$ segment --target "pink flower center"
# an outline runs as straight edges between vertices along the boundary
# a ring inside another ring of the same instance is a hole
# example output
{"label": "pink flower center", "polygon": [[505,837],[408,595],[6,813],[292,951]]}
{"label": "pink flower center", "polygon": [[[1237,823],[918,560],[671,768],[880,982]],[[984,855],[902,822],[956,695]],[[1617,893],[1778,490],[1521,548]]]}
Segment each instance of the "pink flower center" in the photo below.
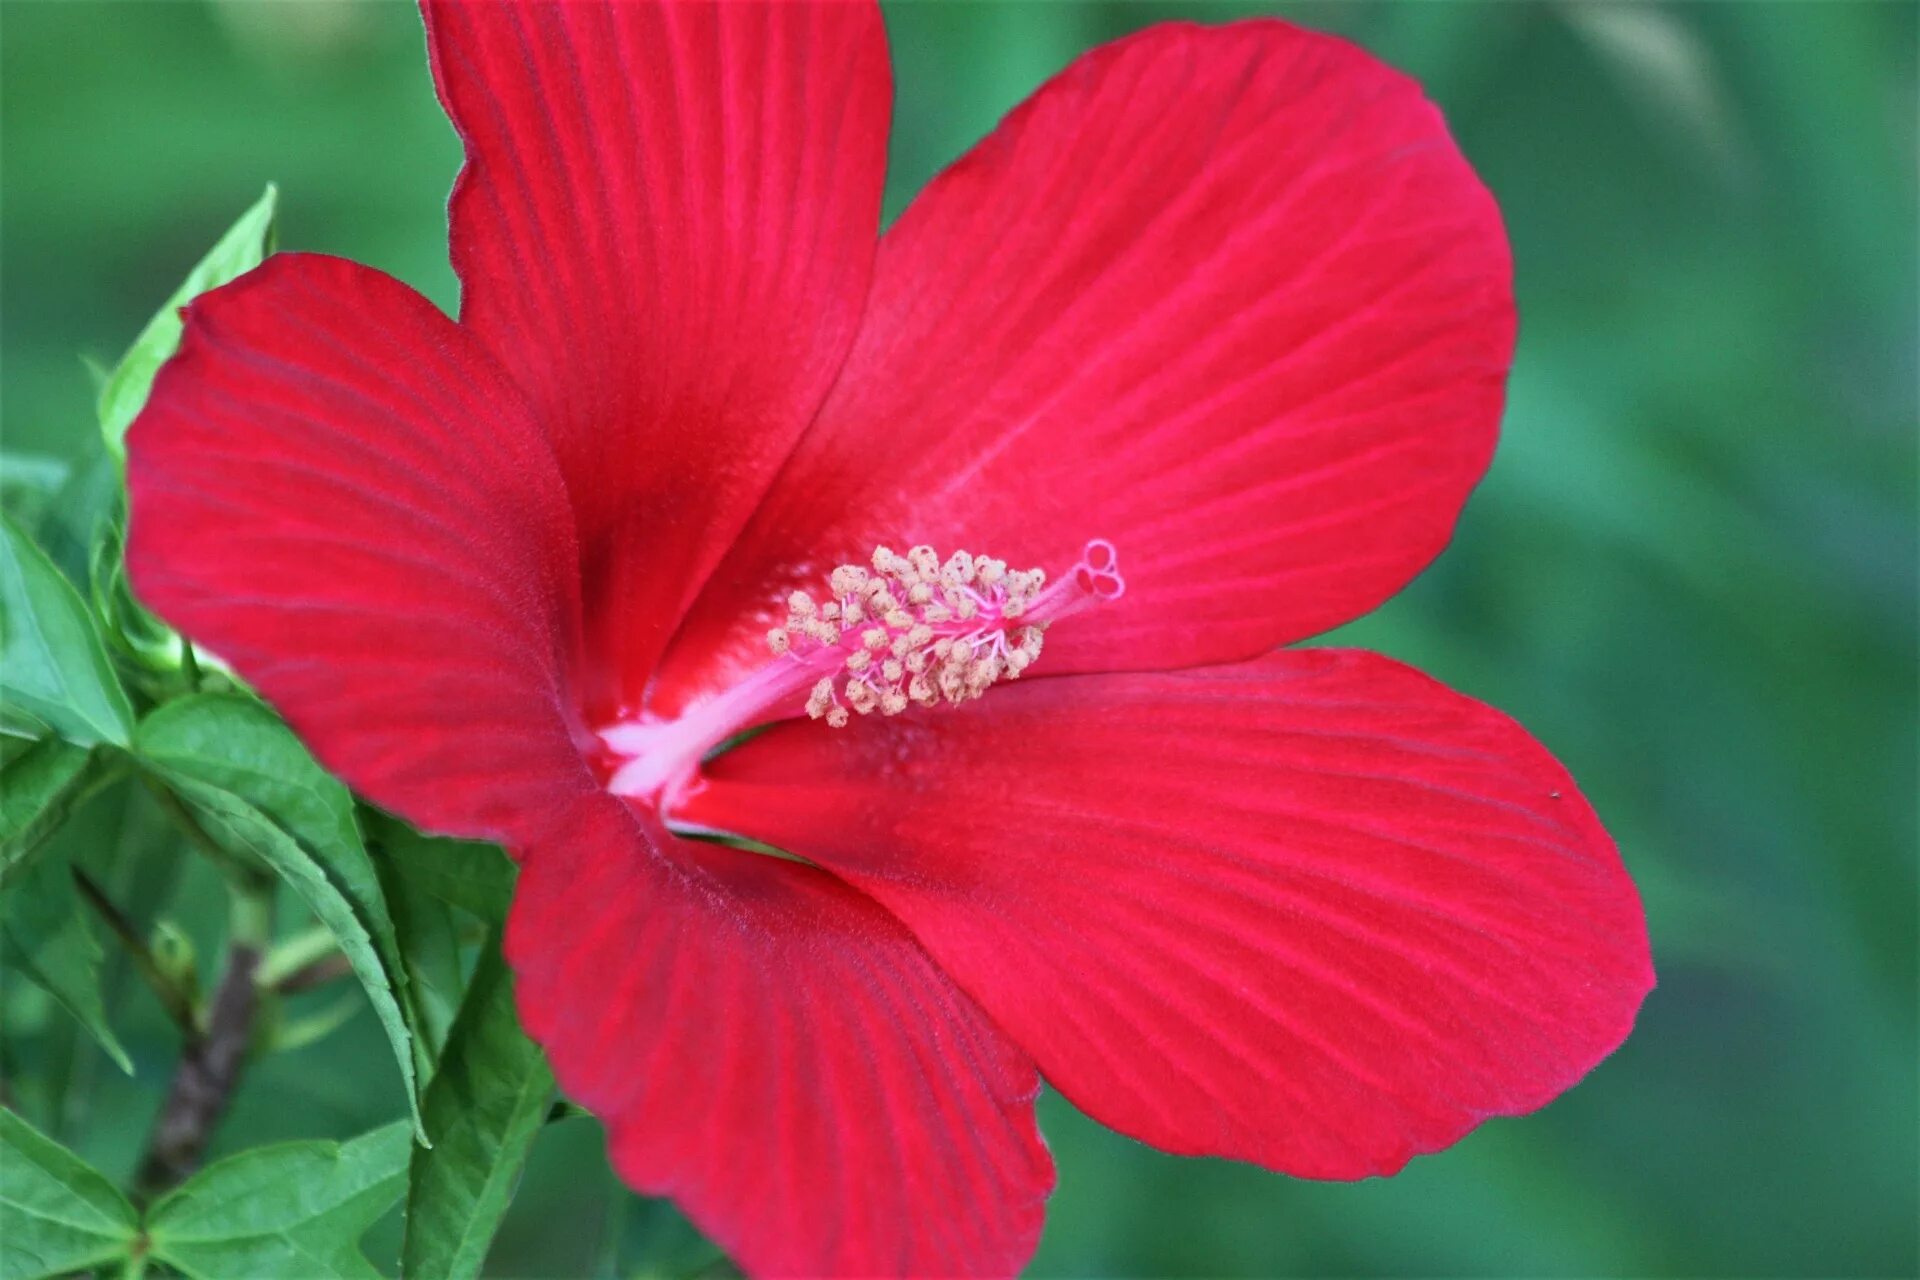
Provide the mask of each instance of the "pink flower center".
{"label": "pink flower center", "polygon": [[695,781],[699,763],[714,747],[758,725],[804,714],[838,730],[856,715],[896,715],[911,706],[960,706],[1002,680],[1018,679],[1040,656],[1046,631],[1053,623],[1124,594],[1114,546],[1095,539],[1064,577],[1050,585],[1042,569],[1011,570],[1003,560],[957,551],[943,561],[931,547],[917,545],[902,556],[883,546],[871,555],[871,567],[845,564],[832,571],[824,599],[796,590],[788,599],[786,621],[766,634],[771,661],[672,720],[639,718],[604,726],[598,734],[614,761],[608,785],[613,793],[665,807]]}

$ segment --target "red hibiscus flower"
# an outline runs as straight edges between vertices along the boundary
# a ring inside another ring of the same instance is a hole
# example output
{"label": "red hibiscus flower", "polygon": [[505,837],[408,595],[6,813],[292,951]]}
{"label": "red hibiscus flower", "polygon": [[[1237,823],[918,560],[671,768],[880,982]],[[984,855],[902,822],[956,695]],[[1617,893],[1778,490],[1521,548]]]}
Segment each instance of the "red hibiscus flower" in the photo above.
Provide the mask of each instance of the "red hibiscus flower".
{"label": "red hibiscus flower", "polygon": [[621,1176],[676,1201],[751,1273],[1007,1273],[1031,1255],[1054,1174],[1032,1113],[1041,1078],[1102,1122],[1168,1151],[1233,1157],[1319,1179],[1377,1175],[1563,1092],[1622,1040],[1652,979],[1641,907],[1614,847],[1562,768],[1512,721],[1382,657],[1342,650],[1278,650],[1372,609],[1431,561],[1491,456],[1514,333],[1509,257],[1497,209],[1414,84],[1345,43],[1274,22],[1160,27],[1086,55],[1039,91],[878,234],[891,86],[882,21],[872,5],[428,4],[435,81],[467,151],[450,210],[459,322],[382,273],[338,259],[286,254],[200,301],[131,438],[132,570],[144,599],[236,667],[360,793],[430,829],[501,840],[523,864],[507,941],[524,1018],[568,1091],[604,1119]]}

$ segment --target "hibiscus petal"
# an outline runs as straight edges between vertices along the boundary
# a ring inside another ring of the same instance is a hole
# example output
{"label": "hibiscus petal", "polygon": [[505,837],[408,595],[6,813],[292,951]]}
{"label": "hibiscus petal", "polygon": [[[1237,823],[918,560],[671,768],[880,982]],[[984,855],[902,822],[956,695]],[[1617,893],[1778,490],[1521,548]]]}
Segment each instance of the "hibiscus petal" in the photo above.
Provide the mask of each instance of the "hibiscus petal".
{"label": "hibiscus petal", "polygon": [[1155,669],[1244,658],[1357,617],[1396,591],[1438,553],[1493,448],[1514,333],[1509,254],[1498,211],[1415,84],[1346,42],[1267,20],[1223,27],[1161,26],[1090,53],[1048,84],[924,193],[885,237],[864,327],[832,396],[687,625],[656,695],[665,706],[726,676],[713,663],[751,661],[770,606],[842,558],[864,559],[876,543],[964,548],[1061,573],[1094,537],[1119,547],[1126,598],[1057,628],[1038,673]]}
{"label": "hibiscus petal", "polygon": [[284,254],[189,307],[180,351],[160,372],[147,405],[129,433],[130,574],[143,601],[229,663],[285,714],[318,757],[371,799],[433,829],[494,838],[525,828],[525,817],[589,782],[570,728],[564,675],[577,613],[573,524],[553,457],[516,389],[488,356],[427,300],[392,278],[342,259]]}
{"label": "hibiscus petal", "polygon": [[577,807],[574,823],[527,857],[508,933],[523,1024],[545,1047],[563,1088],[607,1124],[612,1163],[637,1191],[669,1196],[751,1275],[1004,1275],[1018,1271],[1037,1243],[1053,1169],[1032,1115],[1039,1081],[1030,1060],[1011,1046],[886,912],[822,871],[790,861],[678,840],[611,798],[599,795]]}
{"label": "hibiscus petal", "polygon": [[553,439],[581,519],[595,651],[608,655],[609,701],[622,701],[621,673],[643,679],[680,611],[739,527],[829,387],[856,330],[875,251],[892,90],[884,32],[875,4],[541,3],[426,1],[429,44],[441,99],[465,143],[467,161],[450,203],[453,262],[463,284],[462,322],[480,335],[523,386]]}
{"label": "hibiscus petal", "polygon": [[776,728],[717,760],[681,818],[767,840],[830,868],[889,908],[1066,1095],[1101,1121],[1171,1152],[1240,1157],[1298,1175],[1343,1179],[1396,1171],[1410,1156],[1446,1147],[1488,1116],[1530,1112],[1572,1085],[1623,1039],[1652,980],[1643,912],[1613,845],[1563,769],[1511,720],[1387,659],[1351,651],[1306,651],[1176,674],[1092,676],[1021,683],[960,711],[914,713],[837,732],[804,722]]}

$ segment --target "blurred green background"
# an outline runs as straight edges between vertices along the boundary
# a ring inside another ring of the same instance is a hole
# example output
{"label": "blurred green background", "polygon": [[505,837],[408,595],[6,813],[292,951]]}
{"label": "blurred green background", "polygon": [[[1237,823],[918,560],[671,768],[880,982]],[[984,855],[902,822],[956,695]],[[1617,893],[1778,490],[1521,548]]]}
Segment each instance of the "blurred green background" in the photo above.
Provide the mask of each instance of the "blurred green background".
{"label": "blurred green background", "polygon": [[[1262,6],[914,3],[890,8],[898,90],[890,212],[1051,72],[1088,46],[1172,15],[1211,20],[1272,11],[1349,35],[1424,80],[1505,209],[1516,253],[1523,328],[1503,449],[1448,555],[1408,593],[1342,637],[1399,655],[1521,718],[1567,761],[1619,838],[1650,910],[1661,982],[1629,1043],[1574,1092],[1532,1119],[1499,1121],[1391,1181],[1319,1186],[1224,1163],[1172,1160],[1101,1130],[1049,1095],[1042,1109],[1061,1179],[1033,1275],[1910,1276],[1916,1272],[1920,1106],[1916,1043],[1916,279],[1916,6],[1907,3],[1734,3],[1670,5],[1408,3]],[[0,3],[0,416],[8,449],[77,457],[95,438],[83,353],[111,362],[193,261],[270,179],[283,186],[282,246],[342,253],[389,270],[452,306],[442,207],[459,152],[433,100],[417,18],[398,3]],[[21,1107],[117,1175],[131,1168],[177,1051],[173,1032],[145,989],[117,974],[110,1007],[139,1068],[128,1081],[29,992],[8,994],[6,1047]],[[545,1133],[490,1264],[499,1276],[671,1273],[700,1257],[672,1214],[613,1190],[592,1121],[571,1119]],[[331,1038],[266,1060],[247,1080],[215,1151],[289,1137],[353,1135],[400,1113],[401,1093],[372,1017],[361,1007]],[[218,880],[157,845],[133,795],[95,806],[62,838],[143,915],[179,919],[212,954],[220,937]],[[393,1256],[391,1221],[369,1241],[376,1260]]]}

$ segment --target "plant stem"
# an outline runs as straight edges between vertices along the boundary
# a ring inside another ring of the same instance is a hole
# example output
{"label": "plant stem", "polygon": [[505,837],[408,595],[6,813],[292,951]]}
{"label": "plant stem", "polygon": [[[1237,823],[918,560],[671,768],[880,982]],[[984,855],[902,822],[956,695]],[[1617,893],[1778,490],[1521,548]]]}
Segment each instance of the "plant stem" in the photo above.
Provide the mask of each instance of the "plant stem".
{"label": "plant stem", "polygon": [[225,971],[213,999],[205,1032],[188,1037],[170,1089],[156,1120],[136,1181],[136,1193],[147,1200],[180,1183],[198,1167],[212,1132],[225,1111],[244,1067],[258,1004],[255,974],[271,940],[273,889],[272,882],[252,877],[234,887]]}
{"label": "plant stem", "polygon": [[82,898],[94,909],[127,952],[135,967],[184,1036],[191,1038],[198,1033],[196,1015],[190,995],[162,972],[150,949],[133,924],[107,896],[97,883],[77,866],[71,872]]}
{"label": "plant stem", "polygon": [[544,1123],[553,1124],[576,1116],[591,1117],[592,1112],[578,1104],[565,1099],[558,1099],[551,1104]]}
{"label": "plant stem", "polygon": [[268,982],[263,980],[261,984],[284,996],[304,992],[352,975],[351,964],[343,954],[336,952],[311,962],[276,981]]}
{"label": "plant stem", "polygon": [[256,977],[262,987],[277,988],[295,974],[310,967],[316,962],[338,954],[338,944],[331,931],[324,926],[317,926],[292,936],[275,945],[264,958]]}

